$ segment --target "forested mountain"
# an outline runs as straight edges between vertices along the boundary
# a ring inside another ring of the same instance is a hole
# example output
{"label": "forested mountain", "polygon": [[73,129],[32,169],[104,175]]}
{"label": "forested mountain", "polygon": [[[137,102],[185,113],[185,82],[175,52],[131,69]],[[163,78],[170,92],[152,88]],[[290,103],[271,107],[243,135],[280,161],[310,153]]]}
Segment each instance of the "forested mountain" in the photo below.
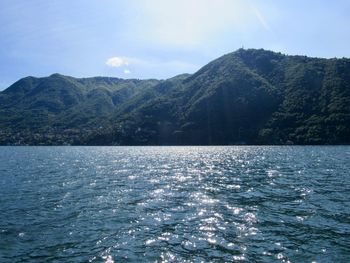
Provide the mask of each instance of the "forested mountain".
{"label": "forested mountain", "polygon": [[117,145],[240,144],[350,144],[350,59],[331,59],[311,58],[303,56],[289,56],[269,51],[252,49],[246,50],[240,49],[235,52],[223,56],[211,62],[192,75],[185,74],[166,80],[127,80],[103,77],[80,79],[55,74],[45,78],[28,77],[18,81],[0,94],[0,144],[72,144]]}
{"label": "forested mountain", "polygon": [[142,90],[161,82],[157,80],[127,80],[115,78],[99,77],[78,79],[58,74],[54,74],[48,77],[42,78],[27,77],[16,82],[4,91],[0,93],[0,144],[82,144],[85,137],[99,129],[103,129],[103,127],[113,111],[120,106],[137,93]]}

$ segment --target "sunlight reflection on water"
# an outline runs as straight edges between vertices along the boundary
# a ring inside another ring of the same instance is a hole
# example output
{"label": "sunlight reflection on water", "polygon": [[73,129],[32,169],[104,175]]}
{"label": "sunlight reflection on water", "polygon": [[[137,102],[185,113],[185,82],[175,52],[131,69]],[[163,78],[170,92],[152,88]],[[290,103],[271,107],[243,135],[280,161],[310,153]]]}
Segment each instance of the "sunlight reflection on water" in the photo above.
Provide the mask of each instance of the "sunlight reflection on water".
{"label": "sunlight reflection on water", "polygon": [[[24,148],[4,147],[0,153],[1,186],[0,199],[0,262],[11,262],[15,259],[36,262],[41,260],[107,262],[132,261],[162,262],[239,261],[283,262],[318,261],[342,261],[350,256],[348,238],[350,232],[349,219],[350,179],[348,175],[349,167],[350,147],[52,147]],[[15,152],[17,161],[6,162]]]}

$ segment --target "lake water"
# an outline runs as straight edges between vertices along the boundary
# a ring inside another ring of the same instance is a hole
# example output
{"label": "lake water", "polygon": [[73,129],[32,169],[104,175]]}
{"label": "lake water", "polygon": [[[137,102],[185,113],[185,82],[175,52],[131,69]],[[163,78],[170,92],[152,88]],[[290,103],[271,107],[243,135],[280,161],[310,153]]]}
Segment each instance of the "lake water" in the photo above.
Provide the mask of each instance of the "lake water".
{"label": "lake water", "polygon": [[0,262],[208,262],[350,262],[350,147],[246,147],[0,147]]}

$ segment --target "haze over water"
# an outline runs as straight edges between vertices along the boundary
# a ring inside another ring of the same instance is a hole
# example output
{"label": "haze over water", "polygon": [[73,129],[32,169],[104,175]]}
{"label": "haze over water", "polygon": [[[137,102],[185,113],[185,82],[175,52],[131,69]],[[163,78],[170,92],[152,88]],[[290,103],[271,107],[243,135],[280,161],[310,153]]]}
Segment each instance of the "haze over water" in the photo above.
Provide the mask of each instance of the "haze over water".
{"label": "haze over water", "polygon": [[0,262],[202,262],[230,262],[234,261],[251,262],[347,262],[350,257],[350,147],[293,147],[244,146],[238,147],[0,147]]}

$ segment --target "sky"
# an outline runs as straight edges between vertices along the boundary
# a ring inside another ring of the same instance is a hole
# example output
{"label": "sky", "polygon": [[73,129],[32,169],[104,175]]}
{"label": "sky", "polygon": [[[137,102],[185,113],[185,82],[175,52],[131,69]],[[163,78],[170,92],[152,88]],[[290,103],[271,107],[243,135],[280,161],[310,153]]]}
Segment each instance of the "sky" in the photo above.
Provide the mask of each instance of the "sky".
{"label": "sky", "polygon": [[222,55],[242,48],[262,48],[289,54],[306,55],[316,57],[350,57],[350,0],[344,0],[204,0],[15,0],[0,0],[0,90],[4,89],[22,77],[31,76],[43,77],[56,73],[78,77],[105,76],[142,79],[149,78],[165,79],[183,73],[193,73],[210,61]]}

